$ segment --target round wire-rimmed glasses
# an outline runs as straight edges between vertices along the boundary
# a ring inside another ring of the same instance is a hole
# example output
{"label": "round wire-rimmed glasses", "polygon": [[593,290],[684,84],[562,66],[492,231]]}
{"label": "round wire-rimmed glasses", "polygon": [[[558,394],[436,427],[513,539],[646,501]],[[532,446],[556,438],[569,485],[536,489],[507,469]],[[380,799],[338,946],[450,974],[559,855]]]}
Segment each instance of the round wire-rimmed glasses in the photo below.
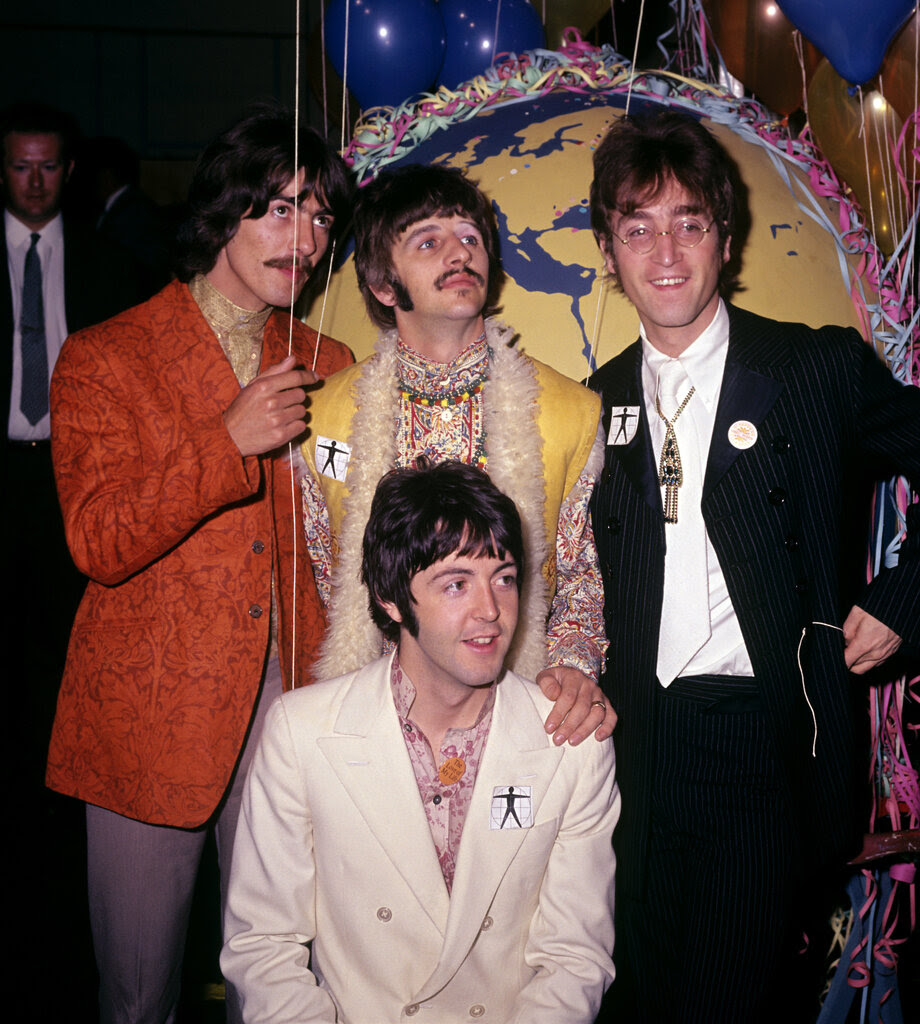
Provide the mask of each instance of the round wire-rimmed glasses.
{"label": "round wire-rimmed glasses", "polygon": [[653,231],[645,225],[638,225],[630,229],[624,238],[614,233],[614,237],[637,254],[642,255],[650,253],[655,247],[658,237],[670,235],[677,244],[685,248],[693,248],[700,244],[705,237],[712,230],[713,220],[705,228],[697,221],[690,219],[678,220],[668,231]]}

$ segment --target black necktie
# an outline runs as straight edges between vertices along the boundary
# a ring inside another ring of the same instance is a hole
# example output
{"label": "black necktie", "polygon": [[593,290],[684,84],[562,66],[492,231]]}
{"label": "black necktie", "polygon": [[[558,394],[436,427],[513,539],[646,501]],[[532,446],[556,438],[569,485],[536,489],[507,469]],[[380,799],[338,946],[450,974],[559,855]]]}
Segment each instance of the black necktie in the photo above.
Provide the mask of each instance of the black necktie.
{"label": "black necktie", "polygon": [[35,425],[47,414],[49,406],[48,362],[45,335],[41,265],[37,244],[41,236],[37,233],[31,233],[31,246],[27,252],[25,261],[20,324],[21,338],[22,376],[20,408],[31,424]]}

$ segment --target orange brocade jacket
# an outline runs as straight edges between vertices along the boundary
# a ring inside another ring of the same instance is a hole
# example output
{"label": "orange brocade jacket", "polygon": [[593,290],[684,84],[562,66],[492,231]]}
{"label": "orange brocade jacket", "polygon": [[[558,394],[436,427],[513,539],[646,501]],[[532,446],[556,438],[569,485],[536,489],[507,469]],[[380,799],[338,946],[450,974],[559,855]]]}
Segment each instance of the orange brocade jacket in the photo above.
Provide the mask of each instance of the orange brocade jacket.
{"label": "orange brocade jacket", "polygon": [[[68,338],[57,363],[51,386],[53,460],[68,542],[77,567],[91,578],[74,623],[52,736],[46,782],[53,789],[144,822],[184,827],[200,826],[212,815],[226,788],[245,738],[269,644],[271,581],[274,573],[284,687],[304,683],[325,623],[302,537],[299,492],[295,499],[284,459],[240,456],[221,419],[240,389],[229,362],[186,286],[175,281],[148,302]],[[262,369],[277,363],[287,354],[290,317],[275,311],[265,326]],[[343,344],[323,338],[316,370],[323,377],[353,361]],[[315,333],[295,320],[292,349],[308,367],[312,365]]]}

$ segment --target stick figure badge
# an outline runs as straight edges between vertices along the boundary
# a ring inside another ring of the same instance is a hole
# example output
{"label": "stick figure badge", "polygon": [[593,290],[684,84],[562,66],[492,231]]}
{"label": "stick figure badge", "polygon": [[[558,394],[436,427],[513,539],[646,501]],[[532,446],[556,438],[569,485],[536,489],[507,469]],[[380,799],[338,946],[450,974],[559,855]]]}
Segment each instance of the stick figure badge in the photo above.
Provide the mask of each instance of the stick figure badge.
{"label": "stick figure badge", "polygon": [[318,436],[316,441],[315,462],[321,474],[339,481],[344,480],[351,452],[350,446],[344,442],[322,436]]}
{"label": "stick figure badge", "polygon": [[532,786],[494,786],[490,810],[490,830],[511,829],[523,829],[533,827]]}
{"label": "stick figure badge", "polygon": [[614,405],[611,410],[610,427],[607,440],[607,445],[626,445],[630,443],[635,435],[639,420],[639,406],[624,406]]}

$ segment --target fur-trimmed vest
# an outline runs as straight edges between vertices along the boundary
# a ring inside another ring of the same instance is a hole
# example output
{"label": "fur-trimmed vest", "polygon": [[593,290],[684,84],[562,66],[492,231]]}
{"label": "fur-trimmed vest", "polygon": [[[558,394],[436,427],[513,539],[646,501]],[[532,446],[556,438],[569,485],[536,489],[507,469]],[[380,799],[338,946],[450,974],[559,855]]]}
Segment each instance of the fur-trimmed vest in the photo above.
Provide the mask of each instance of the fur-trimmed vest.
{"label": "fur-trimmed vest", "polygon": [[[526,567],[518,627],[506,665],[518,673],[532,679],[546,664],[546,624],[555,587],[555,544],[560,507],[588,463],[601,411],[597,395],[511,347],[513,331],[491,318],[485,324],[490,353],[490,375],[484,389],[484,426],[489,475],[498,487],[515,501],[523,521]],[[381,655],[383,638],[370,617],[366,590],[360,580],[362,539],[377,481],[396,464],[397,424],[400,410],[396,330],[383,332],[371,357],[330,377],[313,397],[310,413],[310,437],[301,448],[308,468],[322,490],[328,510],[335,558],[329,612],[329,627],[315,671],[316,679],[330,678],[358,668]],[[343,481],[318,472],[316,449],[319,436],[346,442],[352,451]]]}

